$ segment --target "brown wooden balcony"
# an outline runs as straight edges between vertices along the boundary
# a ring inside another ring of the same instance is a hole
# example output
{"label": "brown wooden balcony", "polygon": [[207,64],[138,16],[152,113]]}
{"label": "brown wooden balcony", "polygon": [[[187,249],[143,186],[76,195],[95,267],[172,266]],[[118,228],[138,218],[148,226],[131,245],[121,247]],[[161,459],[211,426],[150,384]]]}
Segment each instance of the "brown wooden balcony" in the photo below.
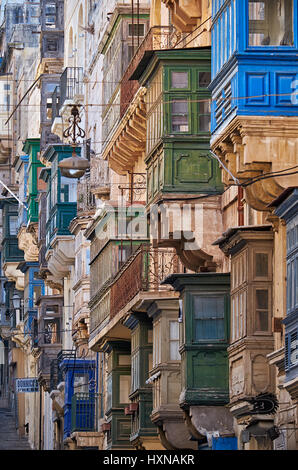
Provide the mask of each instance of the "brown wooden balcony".
{"label": "brown wooden balcony", "polygon": [[183,267],[176,253],[169,249],[158,249],[142,245],[136,252],[123,266],[115,278],[111,287],[110,302],[110,320],[121,310],[140,292],[154,292],[169,291],[168,286],[162,286],[161,283],[164,278],[173,273],[183,272]]}
{"label": "brown wooden balcony", "polygon": [[122,118],[139,87],[139,82],[136,80],[129,80],[144,55],[146,51],[166,49],[174,48],[177,41],[177,38],[174,33],[174,28],[171,26],[155,26],[150,29],[142,42],[136,50],[134,55],[121,81],[120,104],[120,117]]}

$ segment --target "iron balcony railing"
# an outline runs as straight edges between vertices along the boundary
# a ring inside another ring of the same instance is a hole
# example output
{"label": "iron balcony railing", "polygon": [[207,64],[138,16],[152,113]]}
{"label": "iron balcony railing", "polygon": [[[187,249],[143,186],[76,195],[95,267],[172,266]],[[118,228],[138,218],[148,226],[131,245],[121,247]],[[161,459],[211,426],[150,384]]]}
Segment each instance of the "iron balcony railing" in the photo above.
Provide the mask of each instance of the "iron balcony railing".
{"label": "iron balcony railing", "polygon": [[58,389],[57,388],[58,384],[62,382],[63,380],[63,374],[60,368],[59,367],[59,363],[57,359],[53,359],[51,362],[50,367],[50,391]]}
{"label": "iron balcony railing", "polygon": [[74,350],[60,350],[58,354],[57,355],[57,359],[59,366],[66,358],[66,360],[70,360],[75,359],[76,355]]}
{"label": "iron balcony railing", "polygon": [[140,86],[138,80],[130,80],[131,76],[136,69],[145,52],[148,51],[155,50],[170,49],[175,48],[177,42],[177,38],[175,34],[175,30],[173,26],[155,26],[150,28],[144,39],[136,49],[132,58],[122,78],[121,83],[120,115],[122,117],[130,104],[134,95]]}
{"label": "iron balcony railing", "polygon": [[99,394],[92,392],[81,393],[76,393],[72,396],[71,413],[71,432],[79,431],[88,432],[94,432],[98,431],[98,424]]}
{"label": "iron balcony railing", "polygon": [[110,291],[110,320],[122,309],[141,291],[149,291],[153,292],[169,290],[169,287],[160,284],[168,275],[175,273],[182,273],[184,268],[178,256],[174,250],[161,248],[153,248],[147,245],[142,245],[127,261],[122,267],[116,276],[112,283]]}
{"label": "iron balcony railing", "polygon": [[79,97],[83,95],[83,67],[67,67],[62,74],[60,80],[60,105],[61,107],[66,100],[73,100],[75,96],[79,95]]}
{"label": "iron balcony railing", "polygon": [[81,178],[77,185],[77,209],[78,215],[83,215],[88,214],[93,211],[95,210],[95,197],[93,193],[91,191],[91,183],[90,178],[86,177],[85,178]]}

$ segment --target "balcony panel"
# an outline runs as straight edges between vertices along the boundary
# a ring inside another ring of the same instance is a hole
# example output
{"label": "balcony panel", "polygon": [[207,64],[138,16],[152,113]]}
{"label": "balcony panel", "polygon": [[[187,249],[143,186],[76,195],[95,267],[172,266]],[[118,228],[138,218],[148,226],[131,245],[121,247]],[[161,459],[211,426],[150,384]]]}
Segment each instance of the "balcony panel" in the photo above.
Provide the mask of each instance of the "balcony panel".
{"label": "balcony panel", "polygon": [[175,46],[175,42],[177,42],[177,38],[174,34],[174,28],[171,26],[155,26],[150,29],[142,42],[136,51],[122,79],[121,84],[120,111],[120,117],[122,118],[130,104],[140,85],[137,80],[130,80],[130,78],[142,59],[146,51],[169,49]]}
{"label": "balcony panel", "polygon": [[158,249],[142,246],[127,262],[121,269],[111,287],[110,312],[110,320],[132,300],[135,296],[141,292],[151,292],[153,293],[169,291],[169,287],[160,284],[164,279],[171,274],[176,273],[183,272],[183,266],[174,250]]}
{"label": "balcony panel", "polygon": [[83,77],[83,67],[67,67],[62,74],[60,80],[60,98],[59,102],[62,107],[66,100],[74,101],[75,97],[83,96],[84,92]]}
{"label": "balcony panel", "polygon": [[75,393],[72,398],[71,409],[71,432],[79,431],[88,432],[94,432],[98,431],[98,412],[99,394],[90,392],[88,393],[81,393]]}

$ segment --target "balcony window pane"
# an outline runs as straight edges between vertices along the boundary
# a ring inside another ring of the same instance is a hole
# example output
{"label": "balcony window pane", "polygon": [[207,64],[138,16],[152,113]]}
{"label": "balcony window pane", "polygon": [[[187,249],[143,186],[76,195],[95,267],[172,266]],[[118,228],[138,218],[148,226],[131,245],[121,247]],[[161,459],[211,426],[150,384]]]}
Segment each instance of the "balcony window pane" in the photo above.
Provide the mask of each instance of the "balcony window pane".
{"label": "balcony window pane", "polygon": [[256,292],[256,331],[265,331],[267,332],[269,328],[269,297],[268,290],[266,289],[257,289]]}
{"label": "balcony window pane", "polygon": [[169,330],[170,335],[169,339],[170,347],[170,360],[180,360],[181,358],[179,352],[179,323],[175,321],[170,321],[169,325],[170,327],[170,332]]}
{"label": "balcony window pane", "polygon": [[224,297],[220,296],[213,297],[201,296],[194,296],[194,341],[203,340],[224,340],[225,338],[224,306]]}
{"label": "balcony window pane", "polygon": [[200,88],[204,88],[208,87],[211,81],[211,72],[199,72],[199,86]]}
{"label": "balcony window pane", "polygon": [[57,172],[52,179],[51,190],[51,208],[53,208],[56,203],[57,205],[57,191],[58,181],[58,177]]}
{"label": "balcony window pane", "polygon": [[293,0],[249,0],[249,46],[289,46],[293,45]]}
{"label": "balcony window pane", "polygon": [[268,277],[268,254],[264,253],[256,253],[255,256],[255,267],[256,277]]}
{"label": "balcony window pane", "polygon": [[42,286],[40,285],[38,286],[34,286],[33,289],[33,305],[35,305],[38,298],[41,297],[42,293]]}
{"label": "balcony window pane", "polygon": [[9,234],[12,235],[17,235],[18,227],[18,216],[10,216],[9,219]]}
{"label": "balcony window pane", "polygon": [[210,100],[202,102],[199,103],[199,130],[202,132],[208,132],[210,131],[211,113]]}
{"label": "balcony window pane", "polygon": [[134,25],[130,24],[129,25],[129,36],[133,36],[131,35],[138,36],[144,36],[144,30],[145,32],[144,26],[145,26],[144,24],[140,24],[134,23]]}
{"label": "balcony window pane", "polygon": [[61,186],[60,193],[60,202],[76,202],[77,200],[77,182],[75,181],[70,181],[70,179],[65,177],[61,177],[61,181],[60,186]]}
{"label": "balcony window pane", "polygon": [[60,332],[59,319],[45,319],[44,326],[45,333],[44,334],[44,343],[47,344],[52,344],[59,343],[60,341]]}
{"label": "balcony window pane", "polygon": [[89,376],[90,375],[86,374],[75,373],[74,380],[74,393],[88,393],[89,391]]}
{"label": "balcony window pane", "polygon": [[298,364],[298,347],[297,332],[292,332],[290,335],[290,366],[294,366]]}
{"label": "balcony window pane", "polygon": [[185,100],[177,100],[172,102],[171,108],[172,118],[172,131],[175,132],[188,132],[189,128],[188,121],[188,102]]}
{"label": "balcony window pane", "polygon": [[45,6],[45,14],[48,15],[52,15],[56,14],[56,4],[54,3],[47,3]]}
{"label": "balcony window pane", "polygon": [[130,386],[131,379],[130,375],[120,375],[119,380],[119,403],[124,404],[129,403],[129,400]]}
{"label": "balcony window pane", "polygon": [[188,86],[188,72],[176,72],[172,71],[171,74],[171,88],[180,89],[189,87]]}

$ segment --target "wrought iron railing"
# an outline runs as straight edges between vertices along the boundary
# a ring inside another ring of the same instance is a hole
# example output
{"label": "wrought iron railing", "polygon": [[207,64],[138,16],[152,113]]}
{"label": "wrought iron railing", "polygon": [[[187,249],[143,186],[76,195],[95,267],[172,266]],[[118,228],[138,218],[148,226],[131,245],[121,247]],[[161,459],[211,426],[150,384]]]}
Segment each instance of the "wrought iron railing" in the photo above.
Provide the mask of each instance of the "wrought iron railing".
{"label": "wrought iron railing", "polygon": [[62,382],[63,380],[63,374],[60,368],[59,367],[59,363],[58,359],[53,359],[50,364],[50,391],[57,389],[58,384]]}
{"label": "wrought iron railing", "polygon": [[62,74],[60,80],[60,105],[61,107],[66,100],[73,100],[76,95],[83,95],[83,67],[67,67]]}
{"label": "wrought iron railing", "polygon": [[67,359],[72,360],[70,359],[75,359],[76,355],[75,351],[73,350],[60,350],[58,354],[57,353],[57,358],[59,365],[61,364],[63,360]]}
{"label": "wrought iron railing", "polygon": [[90,178],[91,188],[94,189],[108,187],[110,183],[109,182],[110,178],[109,177],[109,169],[108,162],[105,160],[101,158],[91,157],[90,162]]}
{"label": "wrought iron railing", "polygon": [[115,278],[111,286],[110,303],[110,318],[112,318],[134,298],[140,291],[158,291],[169,290],[169,287],[161,285],[162,280],[171,274],[176,273],[183,272],[183,266],[178,256],[174,250],[159,248],[152,248],[143,244],[128,260],[122,267]]}
{"label": "wrought iron railing", "polygon": [[175,34],[175,30],[173,26],[155,26],[150,29],[142,42],[135,52],[131,61],[122,78],[121,85],[120,115],[122,117],[130,104],[134,95],[139,87],[139,82],[136,80],[129,80],[131,76],[136,69],[145,52],[152,50],[158,50],[174,48],[177,42],[177,37]]}
{"label": "wrought iron railing", "polygon": [[95,197],[93,193],[91,191],[91,183],[90,178],[84,178],[79,181],[77,185],[77,209],[78,215],[88,214],[89,213],[95,210]]}
{"label": "wrought iron railing", "polygon": [[81,393],[76,393],[72,396],[71,411],[71,432],[79,431],[88,432],[94,432],[98,431],[98,412],[99,394],[91,392],[87,393],[79,392]]}

